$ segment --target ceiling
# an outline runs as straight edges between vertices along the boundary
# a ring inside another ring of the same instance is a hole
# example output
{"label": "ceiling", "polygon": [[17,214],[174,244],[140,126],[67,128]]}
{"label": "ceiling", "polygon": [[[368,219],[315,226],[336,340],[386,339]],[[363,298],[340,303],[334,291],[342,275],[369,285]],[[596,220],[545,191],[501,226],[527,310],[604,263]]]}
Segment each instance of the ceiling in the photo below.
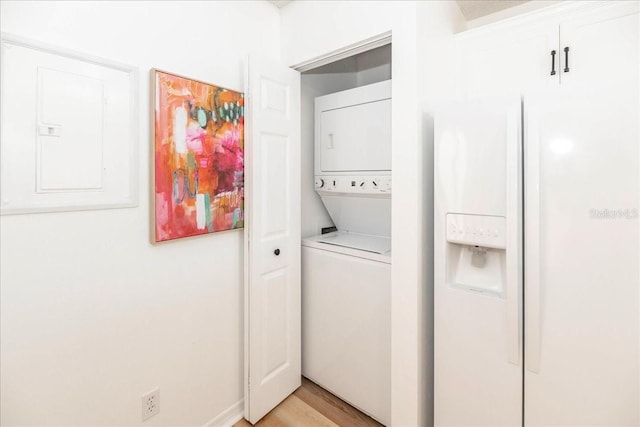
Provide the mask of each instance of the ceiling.
{"label": "ceiling", "polygon": [[462,13],[467,21],[475,19],[484,16],[525,3],[529,0],[457,0],[458,5]]}
{"label": "ceiling", "polygon": [[[456,0],[461,11],[467,21],[475,19],[496,12],[522,4],[527,2],[529,0]],[[294,0],[268,0],[279,8],[284,7]]]}
{"label": "ceiling", "polygon": [[269,1],[273,4],[279,8],[281,8],[285,6],[293,0],[267,0]]}

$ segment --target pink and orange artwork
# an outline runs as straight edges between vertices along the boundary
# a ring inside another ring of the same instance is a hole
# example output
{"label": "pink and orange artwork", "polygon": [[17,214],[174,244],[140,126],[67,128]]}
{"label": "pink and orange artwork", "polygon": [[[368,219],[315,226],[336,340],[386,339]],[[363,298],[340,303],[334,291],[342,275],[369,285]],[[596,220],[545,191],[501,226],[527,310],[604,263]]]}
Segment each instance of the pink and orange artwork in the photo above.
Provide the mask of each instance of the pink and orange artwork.
{"label": "pink and orange artwork", "polygon": [[244,227],[244,98],[242,93],[157,70],[152,70],[154,113],[154,156],[155,242],[159,242],[197,235],[240,228]]}

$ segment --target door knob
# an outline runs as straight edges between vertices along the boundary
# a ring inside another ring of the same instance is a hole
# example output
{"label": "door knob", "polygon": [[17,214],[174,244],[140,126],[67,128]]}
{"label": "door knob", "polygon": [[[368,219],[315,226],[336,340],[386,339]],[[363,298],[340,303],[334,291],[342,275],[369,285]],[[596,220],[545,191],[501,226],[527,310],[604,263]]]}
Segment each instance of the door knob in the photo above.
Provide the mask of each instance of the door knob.
{"label": "door knob", "polygon": [[280,249],[275,249],[274,252],[274,253],[277,257],[280,253]]}

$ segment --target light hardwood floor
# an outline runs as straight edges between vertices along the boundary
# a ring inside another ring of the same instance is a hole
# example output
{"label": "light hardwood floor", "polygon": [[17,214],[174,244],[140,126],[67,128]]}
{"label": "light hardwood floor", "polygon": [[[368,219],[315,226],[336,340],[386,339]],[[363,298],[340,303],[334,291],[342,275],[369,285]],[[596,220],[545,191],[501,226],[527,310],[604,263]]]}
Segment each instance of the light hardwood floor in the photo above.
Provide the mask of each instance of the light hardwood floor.
{"label": "light hardwood floor", "polygon": [[[384,426],[363,413],[317,385],[309,380],[303,377],[302,386],[254,425],[260,427],[358,427],[381,427]],[[250,423],[245,420],[241,420],[232,427],[251,427]]]}

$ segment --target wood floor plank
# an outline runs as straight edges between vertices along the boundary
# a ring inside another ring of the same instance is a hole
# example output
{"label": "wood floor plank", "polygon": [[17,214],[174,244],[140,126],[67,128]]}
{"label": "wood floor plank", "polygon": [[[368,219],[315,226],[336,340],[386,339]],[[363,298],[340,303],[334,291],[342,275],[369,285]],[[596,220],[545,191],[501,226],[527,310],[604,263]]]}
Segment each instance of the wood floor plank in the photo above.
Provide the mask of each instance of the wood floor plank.
{"label": "wood floor plank", "polygon": [[[275,408],[253,426],[257,427],[340,427],[315,409],[294,395],[290,395]],[[243,419],[232,426],[234,427],[251,427],[250,423]]]}
{"label": "wood floor plank", "polygon": [[252,425],[247,421],[244,418],[239,421],[235,423],[232,427],[252,427]]}
{"label": "wood floor plank", "polygon": [[367,427],[383,427],[383,425],[342,400],[336,396],[306,378],[302,377],[302,386],[293,393],[312,407],[340,426]]}
{"label": "wood floor plank", "polygon": [[[256,423],[254,427],[385,427],[368,416],[306,378],[302,377],[302,386]],[[233,427],[251,427],[250,423],[244,419],[235,423]]]}
{"label": "wood floor plank", "polygon": [[278,422],[278,426],[294,427],[301,426],[334,427],[340,427],[314,408],[310,406],[296,396],[292,394],[276,408],[274,409],[273,414]]}

